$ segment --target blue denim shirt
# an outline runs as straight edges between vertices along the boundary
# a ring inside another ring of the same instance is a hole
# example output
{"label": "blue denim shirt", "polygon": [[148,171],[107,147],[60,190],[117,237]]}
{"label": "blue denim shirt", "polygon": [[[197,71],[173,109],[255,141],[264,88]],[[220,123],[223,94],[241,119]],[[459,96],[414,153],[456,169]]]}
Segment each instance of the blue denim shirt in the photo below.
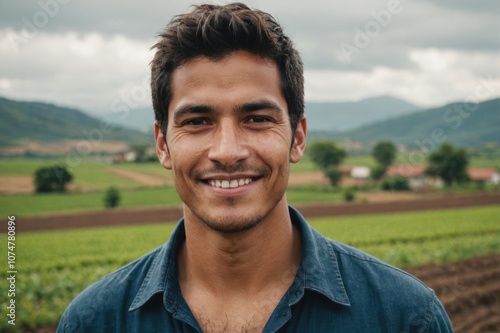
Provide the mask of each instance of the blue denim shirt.
{"label": "blue denim shirt", "polygon": [[[303,249],[302,261],[292,284],[272,313],[263,332],[342,332],[399,333],[420,332],[453,332],[450,322],[442,306],[431,289],[409,274],[380,261],[356,249],[325,238],[309,226],[303,217],[295,209],[290,208],[291,219],[301,232]],[[166,244],[96,282],[75,298],[66,310],[57,329],[57,333],[96,332],[108,333],[113,332],[203,332],[182,296],[177,276],[177,251],[185,238],[184,223],[182,219]]]}

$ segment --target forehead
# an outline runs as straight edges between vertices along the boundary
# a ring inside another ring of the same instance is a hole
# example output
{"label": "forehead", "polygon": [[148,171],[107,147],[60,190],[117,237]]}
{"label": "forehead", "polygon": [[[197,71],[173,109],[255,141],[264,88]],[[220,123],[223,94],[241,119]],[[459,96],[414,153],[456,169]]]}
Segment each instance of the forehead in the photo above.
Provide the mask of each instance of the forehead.
{"label": "forehead", "polygon": [[219,59],[214,59],[203,56],[194,58],[175,69],[172,75],[172,96],[171,105],[178,103],[182,100],[189,99],[200,102],[203,100],[207,101],[215,98],[222,99],[226,102],[240,98],[251,98],[255,95],[277,99],[284,102],[284,97],[281,90],[281,82],[278,68],[273,60],[246,52],[239,51]]}

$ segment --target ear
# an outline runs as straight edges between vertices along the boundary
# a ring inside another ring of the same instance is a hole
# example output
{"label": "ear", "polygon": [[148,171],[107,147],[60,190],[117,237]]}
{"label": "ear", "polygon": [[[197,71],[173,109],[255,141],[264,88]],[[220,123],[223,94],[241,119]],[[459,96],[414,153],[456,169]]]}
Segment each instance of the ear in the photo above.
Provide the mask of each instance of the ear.
{"label": "ear", "polygon": [[170,170],[172,169],[172,165],[169,152],[168,147],[166,143],[166,139],[157,121],[155,121],[154,128],[154,135],[156,146],[156,152],[158,157],[161,164],[165,169]]}
{"label": "ear", "polygon": [[302,159],[306,145],[307,126],[307,122],[305,116],[298,122],[295,134],[294,140],[291,151],[290,156],[290,162],[296,163]]}

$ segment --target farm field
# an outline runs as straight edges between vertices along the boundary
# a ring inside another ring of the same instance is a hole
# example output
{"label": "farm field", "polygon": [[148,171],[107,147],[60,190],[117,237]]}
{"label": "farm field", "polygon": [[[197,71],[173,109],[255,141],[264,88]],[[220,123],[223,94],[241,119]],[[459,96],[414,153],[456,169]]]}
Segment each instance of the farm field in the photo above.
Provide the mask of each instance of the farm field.
{"label": "farm field", "polygon": [[[52,165],[56,161],[46,160],[14,159],[16,160],[0,160],[0,214],[14,214],[22,216],[44,215],[63,212],[74,212],[104,209],[103,204],[104,190],[111,186],[119,187],[122,197],[120,207],[136,207],[175,206],[181,204],[173,188],[173,181],[170,173],[166,171],[157,163],[124,163],[112,164],[96,161],[88,161],[69,169],[74,175],[74,180],[70,187],[69,193],[63,194],[32,194],[33,188],[32,176],[36,169],[41,166]],[[299,164],[292,164],[291,169],[290,185],[287,193],[291,204],[300,204],[316,202],[336,202],[343,201],[343,194],[327,185],[327,181],[307,155]],[[369,156],[350,156],[345,160],[344,165],[374,165],[374,160]],[[388,196],[373,192],[357,196],[361,200],[369,201]],[[486,165],[489,160],[485,158],[478,158],[476,165],[482,163]],[[465,191],[477,191],[473,185],[470,189]]]}
{"label": "farm field", "polygon": [[[72,193],[60,194],[56,193],[31,195],[0,195],[0,216],[5,216],[10,215],[21,216],[44,215],[65,212],[79,212],[93,210],[103,210],[103,192],[92,192],[88,193]],[[145,207],[164,207],[179,206],[181,202],[174,187],[141,187],[136,189],[126,190],[121,190],[121,198],[120,207],[124,208]],[[319,202],[337,202],[341,201],[343,197],[341,192],[329,187],[303,186],[292,186],[287,191],[288,199],[291,204]]]}
{"label": "farm field", "polygon": [[[18,297],[18,330],[54,325],[71,299],[93,281],[161,245],[166,241],[174,226],[173,224],[150,224],[150,225],[43,232],[20,233],[16,240],[16,248],[19,270],[18,290],[22,290]],[[385,261],[402,268],[431,263],[438,264],[494,253],[500,253],[500,205],[483,207],[425,212],[311,219],[312,226],[326,236],[359,248]],[[7,331],[7,322],[3,320],[0,324],[0,331]],[[0,294],[6,295],[6,284],[0,284]],[[4,244],[6,234],[1,234],[0,243]],[[3,271],[1,277],[5,278]]]}

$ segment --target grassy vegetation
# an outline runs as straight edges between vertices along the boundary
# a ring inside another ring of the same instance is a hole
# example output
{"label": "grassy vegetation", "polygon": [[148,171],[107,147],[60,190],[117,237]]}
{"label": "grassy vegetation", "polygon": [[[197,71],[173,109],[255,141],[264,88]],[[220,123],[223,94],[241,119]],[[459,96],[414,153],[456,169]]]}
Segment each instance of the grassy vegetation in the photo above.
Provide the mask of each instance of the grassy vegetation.
{"label": "grassy vegetation", "polygon": [[[14,215],[21,216],[39,215],[64,212],[74,212],[104,209],[104,192],[93,192],[91,193],[81,193],[22,195],[11,196],[5,195],[0,196],[0,216]],[[160,207],[179,206],[181,202],[174,187],[162,187],[160,188],[140,188],[132,190],[123,190],[120,192],[121,196],[120,207],[125,208],[162,206]],[[342,193],[332,188],[315,186],[303,186],[299,187],[291,187],[286,191],[290,204],[298,204],[316,202],[337,202],[343,200]]]}
{"label": "grassy vegetation", "polygon": [[470,160],[470,165],[468,166],[475,167],[496,168],[500,168],[500,158],[479,157],[475,157]]}
{"label": "grassy vegetation", "polygon": [[[118,227],[109,227],[90,229],[28,233],[18,234],[16,241],[16,250],[19,268],[23,277],[17,281],[17,287],[20,291],[17,300],[19,308],[16,327],[10,327],[5,320],[0,321],[0,331],[7,333],[9,329],[18,331],[56,323],[65,308],[72,298],[92,282],[108,273],[159,246],[167,240],[174,226],[173,224],[149,224],[140,226]],[[427,263],[438,263],[457,260],[493,252],[500,253],[500,206],[424,212],[314,219],[310,220],[311,225],[326,236],[360,248],[396,266],[405,267]],[[3,283],[0,287],[0,294],[6,295],[7,284]],[[5,245],[6,235],[1,234],[0,243]],[[5,279],[5,271],[1,271],[0,278]],[[0,306],[6,306],[3,298]]]}
{"label": "grassy vegetation", "polygon": [[36,169],[42,166],[47,165],[54,163],[55,162],[50,160],[46,160],[16,159],[11,160],[0,160],[0,175],[4,176],[9,175],[14,175],[18,176],[23,175],[32,175],[35,173]]}
{"label": "grassy vegetation", "polygon": [[[47,214],[58,212],[73,212],[104,209],[104,192],[93,192],[91,193],[41,194],[33,195],[0,196],[0,216],[5,216],[14,214],[20,216]],[[120,207],[161,206],[175,206],[180,204],[181,202],[174,187],[164,187],[160,188],[141,188],[133,190],[124,190],[120,191],[121,197]]]}
{"label": "grassy vegetation", "polygon": [[347,156],[345,160],[344,160],[342,164],[344,165],[351,166],[366,166],[371,168],[375,166],[376,162],[371,155],[361,155],[359,156]]}
{"label": "grassy vegetation", "polygon": [[311,172],[319,171],[320,169],[309,157],[307,154],[297,163],[293,164],[291,164],[291,171],[292,173]]}

